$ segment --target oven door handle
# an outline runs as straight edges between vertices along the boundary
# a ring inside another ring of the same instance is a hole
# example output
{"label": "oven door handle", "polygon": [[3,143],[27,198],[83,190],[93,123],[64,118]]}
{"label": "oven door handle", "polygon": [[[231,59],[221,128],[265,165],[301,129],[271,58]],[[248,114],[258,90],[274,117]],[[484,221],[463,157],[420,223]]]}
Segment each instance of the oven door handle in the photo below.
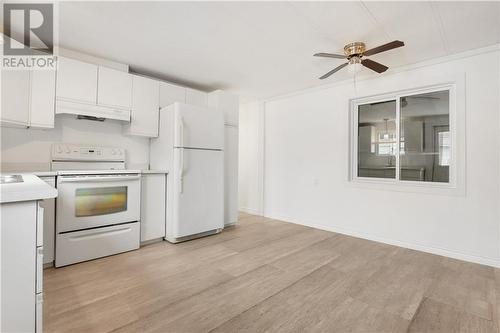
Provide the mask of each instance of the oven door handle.
{"label": "oven door handle", "polygon": [[59,183],[74,182],[82,183],[87,182],[110,182],[125,181],[129,181],[133,180],[140,179],[141,175],[130,175],[126,176],[105,176],[83,177],[67,177],[63,176],[59,177]]}

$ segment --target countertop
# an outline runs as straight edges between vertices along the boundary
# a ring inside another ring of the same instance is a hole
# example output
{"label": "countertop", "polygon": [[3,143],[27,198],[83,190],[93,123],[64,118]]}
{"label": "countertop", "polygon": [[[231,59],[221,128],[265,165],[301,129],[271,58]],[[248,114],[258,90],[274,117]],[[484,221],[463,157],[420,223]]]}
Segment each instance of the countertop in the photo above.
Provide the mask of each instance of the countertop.
{"label": "countertop", "polygon": [[[34,170],[36,171],[11,171],[1,173],[3,174],[19,174],[21,173],[26,174],[30,174],[34,175],[38,177],[54,177],[58,175],[58,171],[40,171]],[[157,169],[153,170],[135,170],[135,169],[131,171],[142,173],[140,174],[169,174],[168,170],[161,170]],[[128,170],[130,169],[125,169]]]}
{"label": "countertop", "polygon": [[[57,197],[57,189],[50,186],[34,174],[20,173],[23,178],[23,182],[6,184],[0,184],[0,203],[40,200]],[[2,173],[2,175],[8,175],[14,173]]]}

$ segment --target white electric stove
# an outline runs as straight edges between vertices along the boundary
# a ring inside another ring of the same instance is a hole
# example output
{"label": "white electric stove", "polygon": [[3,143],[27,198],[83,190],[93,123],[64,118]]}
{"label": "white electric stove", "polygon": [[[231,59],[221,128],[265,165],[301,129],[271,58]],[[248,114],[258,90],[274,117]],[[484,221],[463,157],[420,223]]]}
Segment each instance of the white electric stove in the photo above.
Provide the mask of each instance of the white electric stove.
{"label": "white electric stove", "polygon": [[51,167],[53,171],[57,171],[57,187],[59,195],[56,201],[56,245],[55,266],[58,267],[106,256],[139,248],[140,238],[140,202],[141,186],[139,170],[126,170],[125,165],[125,149],[113,147],[101,147],[89,145],[59,144],[53,144],[51,158]]}

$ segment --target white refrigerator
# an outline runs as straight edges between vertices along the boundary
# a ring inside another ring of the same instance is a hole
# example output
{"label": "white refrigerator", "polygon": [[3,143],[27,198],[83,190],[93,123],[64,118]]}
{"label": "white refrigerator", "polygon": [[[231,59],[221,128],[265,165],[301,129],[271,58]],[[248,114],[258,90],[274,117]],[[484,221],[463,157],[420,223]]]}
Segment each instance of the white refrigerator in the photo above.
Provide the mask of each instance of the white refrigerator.
{"label": "white refrigerator", "polygon": [[223,114],[219,111],[181,103],[175,103],[160,110],[159,129],[159,137],[151,140],[150,151],[150,169],[156,169],[167,170],[166,235],[165,239],[174,243],[219,232],[224,228],[224,123]]}

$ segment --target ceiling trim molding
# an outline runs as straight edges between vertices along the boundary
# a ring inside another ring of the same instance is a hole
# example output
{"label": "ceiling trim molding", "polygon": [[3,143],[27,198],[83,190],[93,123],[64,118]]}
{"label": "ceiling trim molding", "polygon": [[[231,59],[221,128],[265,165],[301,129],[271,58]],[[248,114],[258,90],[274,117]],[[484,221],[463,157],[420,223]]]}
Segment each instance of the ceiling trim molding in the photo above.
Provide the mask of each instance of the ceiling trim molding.
{"label": "ceiling trim molding", "polygon": [[[448,62],[462,59],[482,54],[500,51],[500,43],[480,48],[466,51],[454,54],[432,59],[412,64],[395,67],[388,70],[385,75],[392,75],[403,72]],[[351,83],[355,82],[377,79],[377,76],[369,75],[371,76],[365,76],[353,78],[318,86],[307,88],[284,94],[282,94],[263,99],[260,101],[266,102],[270,102],[282,99],[322,90]]]}

